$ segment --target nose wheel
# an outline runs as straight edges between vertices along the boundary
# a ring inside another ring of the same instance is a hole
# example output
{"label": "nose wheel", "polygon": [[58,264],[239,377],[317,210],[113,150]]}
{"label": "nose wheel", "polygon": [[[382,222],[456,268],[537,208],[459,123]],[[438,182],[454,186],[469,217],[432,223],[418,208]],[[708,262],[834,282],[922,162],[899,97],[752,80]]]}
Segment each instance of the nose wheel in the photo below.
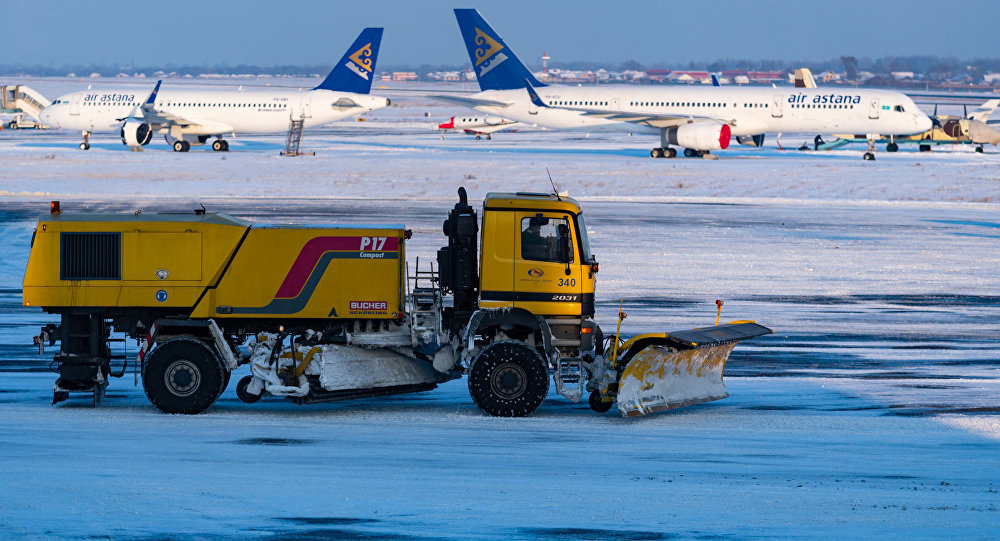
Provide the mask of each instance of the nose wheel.
{"label": "nose wheel", "polygon": [[875,161],[875,139],[868,139],[868,149],[863,156],[863,160],[868,161]]}
{"label": "nose wheel", "polygon": [[83,136],[84,138],[83,142],[81,142],[79,146],[80,150],[89,150],[90,148],[89,140],[90,132],[83,132]]}

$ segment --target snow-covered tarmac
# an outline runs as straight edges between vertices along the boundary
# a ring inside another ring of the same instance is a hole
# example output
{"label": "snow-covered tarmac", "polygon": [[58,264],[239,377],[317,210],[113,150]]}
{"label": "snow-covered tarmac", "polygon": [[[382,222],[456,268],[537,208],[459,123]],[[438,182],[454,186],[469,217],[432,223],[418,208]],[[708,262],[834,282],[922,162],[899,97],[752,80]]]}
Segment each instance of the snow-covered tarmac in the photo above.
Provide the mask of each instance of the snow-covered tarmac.
{"label": "snow-covered tarmac", "polygon": [[[141,153],[127,152],[112,136],[98,136],[90,153],[75,150],[78,134],[0,131],[0,373],[0,529],[6,537],[73,538],[477,539],[858,538],[997,538],[1000,534],[1000,279],[1000,154],[900,152],[863,163],[860,149],[824,153],[747,149],[722,152],[719,161],[648,159],[649,134],[549,133],[529,129],[482,141],[430,129],[458,110],[403,96],[400,107],[306,133],[305,144],[316,157],[280,158],[281,136],[240,137],[227,155],[197,150],[178,156],[157,142]],[[106,403],[94,410],[82,397],[51,407],[51,352],[39,357],[30,337],[54,317],[20,306],[20,284],[35,214],[47,211],[49,199],[61,199],[65,209],[154,211],[206,207],[260,221],[326,223],[400,221],[415,231],[407,256],[430,258],[443,240],[439,227],[461,184],[476,198],[495,190],[547,191],[546,166],[560,187],[583,201],[599,261],[598,319],[610,327],[619,299],[624,299],[629,332],[685,328],[713,322],[716,298],[725,299],[723,319],[753,318],[777,332],[737,347],[726,370],[730,399],[637,419],[596,414],[553,393],[532,418],[485,418],[470,400],[463,379],[422,394],[300,407],[272,398],[250,406],[237,401],[233,385],[205,415],[164,416],[149,404],[130,373],[112,382]]]}

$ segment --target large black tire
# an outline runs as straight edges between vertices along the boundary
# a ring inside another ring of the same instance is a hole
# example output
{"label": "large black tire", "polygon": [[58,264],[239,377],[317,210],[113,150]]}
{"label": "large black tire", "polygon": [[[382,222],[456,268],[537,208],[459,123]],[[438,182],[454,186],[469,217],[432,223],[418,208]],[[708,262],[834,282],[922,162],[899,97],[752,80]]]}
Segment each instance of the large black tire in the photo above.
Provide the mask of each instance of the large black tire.
{"label": "large black tire", "polygon": [[228,369],[224,368],[223,372],[224,378],[219,390],[218,397],[217,395],[216,400],[218,400],[228,387],[230,382],[232,373]]}
{"label": "large black tire", "polygon": [[502,417],[520,417],[529,415],[539,407],[548,393],[549,380],[548,367],[537,351],[524,343],[514,340],[505,340],[490,344],[483,349],[475,359],[469,371],[468,380],[469,392],[477,406],[490,415]]}
{"label": "large black tire", "polygon": [[146,394],[152,404],[165,413],[180,414],[197,414],[211,406],[221,394],[225,387],[225,369],[213,350],[203,342],[194,338],[180,337],[171,339],[156,346],[146,359],[142,370],[143,386]]}

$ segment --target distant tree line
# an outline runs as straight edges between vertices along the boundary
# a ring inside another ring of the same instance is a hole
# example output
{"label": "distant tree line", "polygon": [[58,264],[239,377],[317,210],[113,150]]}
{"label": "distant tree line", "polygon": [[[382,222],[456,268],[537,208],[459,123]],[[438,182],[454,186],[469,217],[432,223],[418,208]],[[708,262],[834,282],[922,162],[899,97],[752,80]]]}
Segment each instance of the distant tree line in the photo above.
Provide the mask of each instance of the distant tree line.
{"label": "distant tree line", "polygon": [[[851,70],[845,67],[845,59],[853,58],[858,70],[874,73],[907,72],[919,73],[939,80],[960,75],[969,75],[977,81],[983,74],[1000,72],[1000,58],[964,59],[923,55],[872,58],[868,57],[845,57],[822,60],[784,60],[764,59],[752,60],[731,58],[719,59],[712,62],[672,62],[668,60],[646,63],[630,60],[614,63],[587,61],[549,62],[548,67],[582,71],[603,69],[618,72],[630,70],[643,71],[648,69],[701,70],[715,71],[734,70],[791,72],[800,67],[808,67],[815,73],[826,71],[842,72]],[[70,73],[85,77],[95,72],[105,77],[113,77],[122,73],[130,75],[140,73],[150,76],[159,71],[194,76],[206,74],[266,74],[284,76],[307,76],[327,73],[331,68],[331,64],[293,65],[222,64],[212,65],[183,65],[171,64],[151,66],[125,66],[114,64],[87,64],[51,66],[0,63],[0,75],[64,76]],[[467,69],[468,65],[445,65],[423,64],[418,66],[385,64],[378,66],[379,71],[413,71],[419,74],[442,71],[458,71]],[[540,63],[531,67],[540,71]]]}

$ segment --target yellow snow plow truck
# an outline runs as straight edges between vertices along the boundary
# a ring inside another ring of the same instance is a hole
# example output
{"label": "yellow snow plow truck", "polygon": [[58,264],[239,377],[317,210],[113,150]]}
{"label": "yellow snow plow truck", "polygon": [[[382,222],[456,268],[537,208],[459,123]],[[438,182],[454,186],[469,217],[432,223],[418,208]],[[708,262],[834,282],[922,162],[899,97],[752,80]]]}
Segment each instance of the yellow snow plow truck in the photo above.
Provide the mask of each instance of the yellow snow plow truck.
{"label": "yellow snow plow truck", "polygon": [[644,334],[622,341],[617,333],[606,341],[593,319],[596,261],[591,252],[579,203],[556,194],[490,193],[484,200],[482,226],[463,188],[443,227],[449,244],[437,252],[437,269],[407,271],[404,246],[411,233],[401,225],[269,226],[202,211],[179,214],[63,214],[55,201],[50,214],[39,218],[23,283],[23,303],[62,316],[59,324],[46,325],[35,339],[40,349],[60,343],[53,404],[75,393],[90,393],[99,404],[110,377],[124,375],[130,359],[112,347],[122,333],[142,344],[133,367],[140,371],[148,400],[164,412],[194,414],[209,408],[226,388],[234,370],[249,371],[237,384],[238,397],[249,404],[268,394],[307,403],[430,390],[445,381],[466,375],[472,400],[489,415],[514,417],[532,414],[548,395],[550,374],[560,394],[575,402],[588,390],[592,409],[603,413],[615,405],[625,415],[638,415],[727,397],[722,370],[736,342],[772,331],[749,320],[685,331]]}

